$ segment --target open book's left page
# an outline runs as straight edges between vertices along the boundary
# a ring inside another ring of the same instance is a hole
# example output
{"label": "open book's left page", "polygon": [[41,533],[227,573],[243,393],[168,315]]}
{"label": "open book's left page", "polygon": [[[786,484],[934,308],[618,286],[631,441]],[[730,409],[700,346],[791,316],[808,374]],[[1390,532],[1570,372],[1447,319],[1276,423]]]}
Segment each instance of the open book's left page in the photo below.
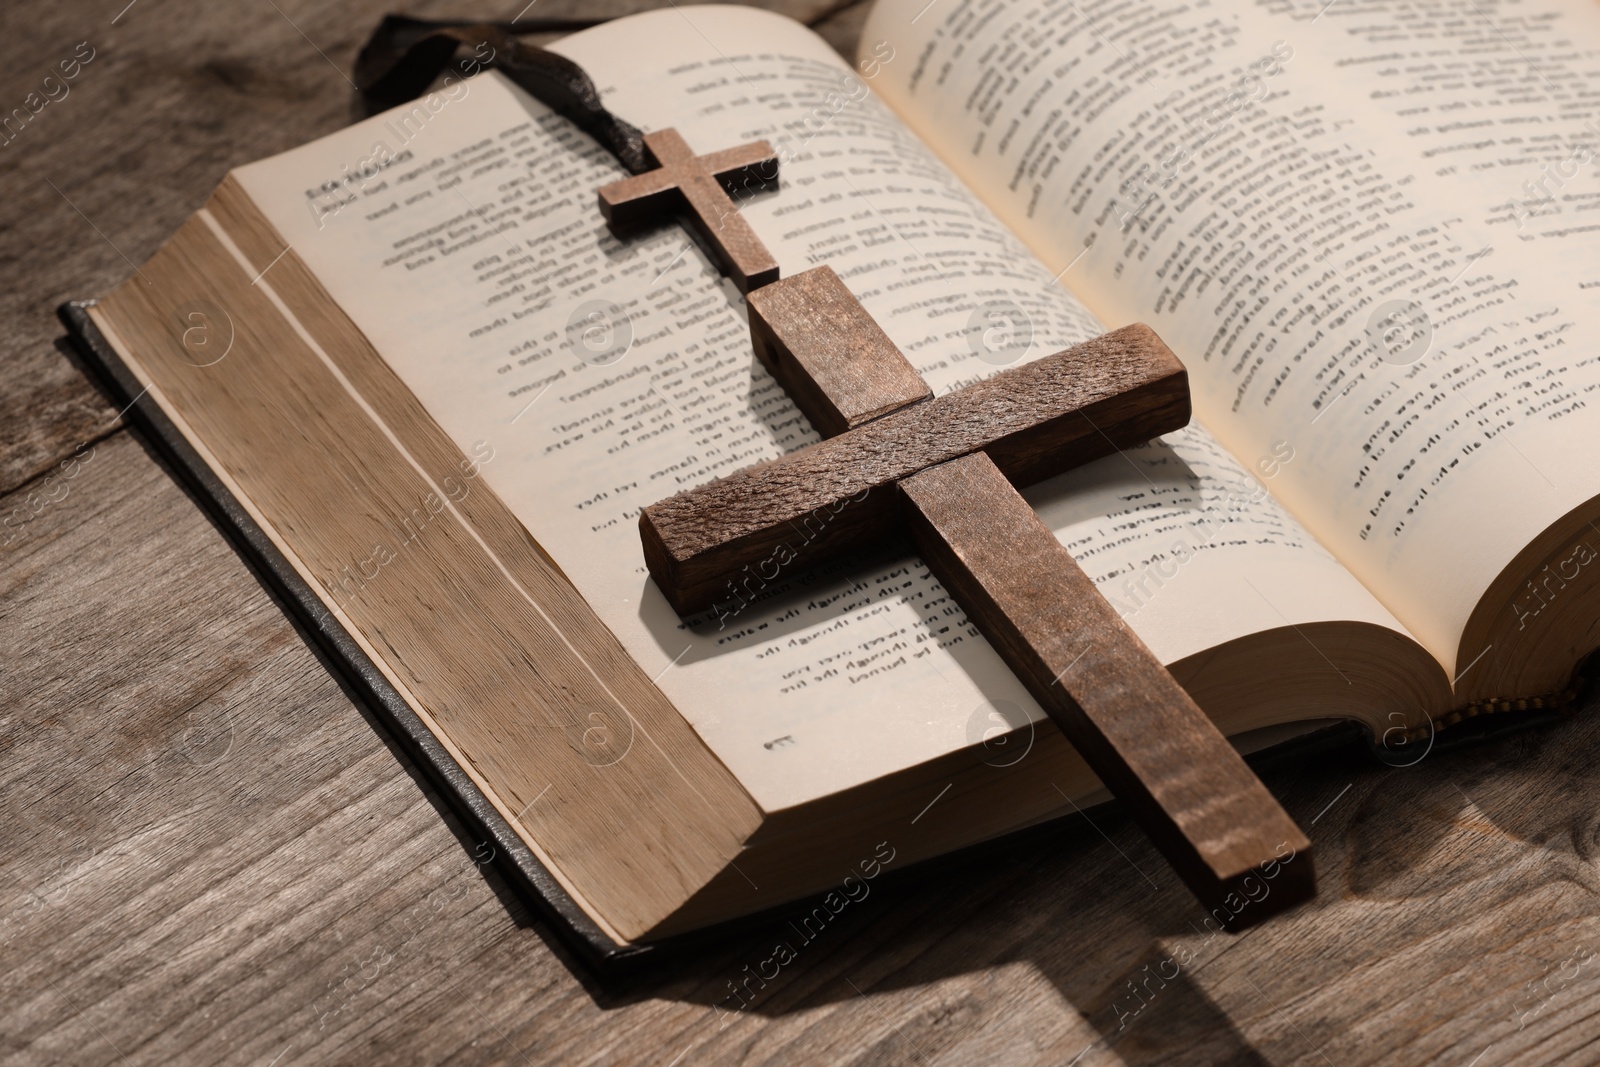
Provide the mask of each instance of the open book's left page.
{"label": "open book's left page", "polygon": [[[636,525],[639,509],[667,495],[815,440],[813,430],[751,356],[741,301],[676,226],[622,245],[605,233],[593,190],[623,171],[587,138],[495,75],[483,76],[387,122],[371,152],[349,159],[349,141],[317,143],[240,170],[237,177],[290,245],[456,442],[493,441],[497,460],[482,476],[766,811],[802,804],[947,754],[982,738],[1002,701],[1038,718],[1035,704],[918,561],[842,562],[834,569],[776,579],[762,597],[689,629],[647,580]],[[837,271],[939,392],[1000,369],[972,339],[973,310],[989,300],[1022,309],[1031,323],[1030,359],[1095,335],[1102,328],[869,92],[821,40],[787,19],[741,9],[685,8],[621,21],[561,42],[598,80],[611,108],[647,130],[673,126],[701,153],[766,136],[783,154],[783,189],[740,204],[787,274],[826,262]],[[1195,606],[1159,597],[1129,620],[1168,663],[1237,634],[1329,618],[1353,618],[1404,631],[1286,516],[1261,500],[1246,472],[1194,429],[1167,444],[1181,483],[1206,482],[1178,508],[1208,508],[1225,498],[1231,531],[1191,566],[1196,574],[1249,550],[1267,587],[1288,581],[1317,592],[1285,610],[1264,596],[1201,627],[1181,625]],[[1104,500],[1120,516],[1071,514],[1075,539],[1106,573],[1133,572],[1150,555],[1137,532],[1155,501]]]}

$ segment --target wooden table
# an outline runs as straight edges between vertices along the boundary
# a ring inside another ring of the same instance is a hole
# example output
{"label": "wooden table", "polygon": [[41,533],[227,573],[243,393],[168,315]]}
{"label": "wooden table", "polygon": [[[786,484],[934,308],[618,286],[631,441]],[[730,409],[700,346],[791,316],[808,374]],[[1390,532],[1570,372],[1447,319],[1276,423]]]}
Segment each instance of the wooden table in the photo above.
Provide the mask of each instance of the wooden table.
{"label": "wooden table", "polygon": [[[883,1063],[1275,1063],[1327,1064],[1593,1062],[1600,1029],[1600,804],[1600,719],[1593,715],[1394,771],[1349,758],[1265,778],[1314,841],[1322,886],[1318,902],[1238,937],[1199,935],[1197,907],[1122,813],[1105,808],[880,888],[826,929],[745,1011],[718,1013],[729,984],[769,956],[777,928],[737,936],[699,958],[601,989],[504,885],[472,840],[308,649],[225,542],[74,365],[52,311],[61,300],[107,292],[199,206],[228,167],[287,149],[348,122],[352,93],[342,74],[384,3],[247,2],[220,13],[198,0],[80,2],[19,7],[0,17],[0,109],[7,114],[85,39],[96,51],[64,99],[49,103],[0,154],[0,330],[0,517],[12,516],[0,554],[0,1060],[19,1063]],[[849,50],[865,10],[820,0],[778,2]],[[442,18],[475,6],[437,3],[412,10]],[[635,5],[583,4],[586,17]],[[581,10],[542,0],[542,17]]]}

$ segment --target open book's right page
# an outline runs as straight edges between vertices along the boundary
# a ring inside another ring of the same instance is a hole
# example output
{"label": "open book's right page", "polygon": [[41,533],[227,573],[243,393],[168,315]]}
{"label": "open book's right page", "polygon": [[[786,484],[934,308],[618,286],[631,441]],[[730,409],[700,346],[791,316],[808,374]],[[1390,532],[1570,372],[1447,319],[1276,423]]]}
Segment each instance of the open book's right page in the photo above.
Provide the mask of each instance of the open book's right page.
{"label": "open book's right page", "polygon": [[889,66],[874,87],[1109,327],[1140,320],[1154,327],[1189,367],[1198,420],[1246,463],[1286,441],[1297,457],[1271,483],[1273,493],[1434,652],[1453,678],[1467,616],[1499,572],[1549,525],[1600,491],[1599,339],[1600,209],[1600,6],[1556,0],[1202,0],[1177,6],[1144,0],[880,0],[863,33],[863,55],[883,41],[911,61]]}

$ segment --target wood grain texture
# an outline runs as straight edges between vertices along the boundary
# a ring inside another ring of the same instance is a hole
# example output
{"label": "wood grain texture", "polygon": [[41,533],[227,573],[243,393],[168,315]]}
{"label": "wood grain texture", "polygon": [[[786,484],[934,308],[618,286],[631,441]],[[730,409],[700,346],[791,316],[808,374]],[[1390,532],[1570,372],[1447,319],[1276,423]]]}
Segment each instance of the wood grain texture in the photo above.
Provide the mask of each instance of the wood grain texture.
{"label": "wood grain texture", "polygon": [[0,364],[0,492],[46,475],[77,447],[116,428],[116,412],[54,344],[61,334],[52,312],[61,301],[105,292],[128,276],[201,204],[231,166],[284,150],[350,122],[352,94],[339,71],[318,49],[348,65],[362,36],[389,6],[374,0],[359,0],[334,13],[294,5],[284,8],[317,47],[269,5],[249,6],[229,15],[226,35],[213,28],[204,5],[172,6],[152,17],[135,7],[113,24],[117,12],[82,2],[44,6],[0,37],[0,108],[8,116],[85,41],[94,53],[58,100],[47,103],[0,152],[6,195],[0,198],[0,267],[9,282],[0,294],[0,329],[7,357]]}
{"label": "wood grain texture", "polygon": [[1136,324],[996,375],[952,393],[898,410],[847,432],[654,504],[640,512],[645,560],[658,586],[675,609],[684,614],[760,590],[774,561],[799,564],[880,542],[899,530],[898,500],[890,489],[897,480],[928,467],[982,449],[1016,485],[1027,485],[1187,424],[1190,414],[1187,376],[1181,364],[1150,329]]}
{"label": "wood grain texture", "polygon": [[918,552],[1115,796],[1124,803],[1209,913],[1227,929],[1244,928],[1310,898],[1316,890],[1308,840],[1222,735],[1117,613],[992,461],[980,452],[930,468],[899,483]]}
{"label": "wood grain texture", "polygon": [[911,403],[931,398],[932,390],[831,268],[823,265],[751,292],[747,301],[753,347],[756,354],[822,436],[830,437]]}
{"label": "wood grain texture", "polygon": [[778,279],[777,263],[728,193],[749,194],[778,186],[778,158],[770,143],[760,141],[697,155],[674,128],[644,134],[645,146],[658,163],[658,168],[602,186],[598,191],[599,208],[613,234],[623,239],[676,216],[744,294]]}
{"label": "wood grain texture", "polygon": [[[1600,951],[1600,716],[1584,712],[1560,726],[1391,770],[1362,761],[1323,761],[1264,777],[1315,843],[1323,888],[1316,902],[1239,936],[1197,934],[1202,915],[1125,814],[1101,808],[875,892],[847,911],[738,1011],[728,984],[769,958],[786,918],[614,990],[595,987],[504,888],[424,785],[395,757],[196,508],[126,432],[78,449],[114,412],[55,349],[54,302],[108,289],[131,270],[40,178],[47,174],[138,262],[208,197],[227,166],[289,147],[342,124],[349,86],[270,5],[230,8],[228,37],[197,0],[143,0],[111,27],[117,10],[77,1],[31,8],[18,32],[0,36],[0,92],[10,107],[35,86],[36,62],[90,35],[103,55],[7,156],[0,318],[8,344],[0,366],[0,463],[39,506],[0,557],[0,1060],[20,1065],[314,1064],[961,1064],[1200,1065],[1587,1064],[1600,1037],[1600,972],[1582,951]],[[387,4],[278,2],[319,47],[343,64]],[[824,23],[836,46],[850,49],[863,4]],[[1188,961],[1141,1001],[1128,989],[1177,955]],[[507,16],[483,4],[425,4],[416,14]],[[815,17],[831,6],[819,0],[789,10]],[[946,796],[917,825],[942,818]]]}

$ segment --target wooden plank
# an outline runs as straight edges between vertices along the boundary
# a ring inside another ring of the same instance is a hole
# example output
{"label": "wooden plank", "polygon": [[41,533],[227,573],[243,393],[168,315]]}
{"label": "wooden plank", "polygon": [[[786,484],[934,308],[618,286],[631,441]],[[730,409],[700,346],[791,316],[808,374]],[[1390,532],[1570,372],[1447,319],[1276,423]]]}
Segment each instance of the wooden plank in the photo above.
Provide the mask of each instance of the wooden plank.
{"label": "wooden plank", "polygon": [[749,294],[748,307],[754,352],[823,437],[833,436],[911,403],[931,398],[932,390],[830,267],[823,266],[774,282]]}
{"label": "wooden plank", "polygon": [[899,410],[835,437],[657,503],[640,512],[641,533],[650,573],[675,609],[685,614],[731,598],[729,582],[743,589],[753,573],[759,581],[775,559],[784,567],[875,544],[897,535],[899,504],[889,488],[899,479],[930,466],[982,449],[1016,485],[1026,485],[1187,424],[1190,416],[1187,376],[1180,362],[1150,329],[1136,324],[968,386],[959,391]]}
{"label": "wooden plank", "polygon": [[992,461],[979,452],[934,467],[900,482],[918,552],[1111,791],[1125,804],[1209,912],[1230,929],[1251,925],[1315,895],[1309,842],[1223,736],[1122,619]]}
{"label": "wooden plank", "polygon": [[[221,47],[203,5],[182,2],[158,18],[145,18],[137,6],[121,19],[79,0],[40,11],[16,32],[0,35],[5,115],[10,115],[40,83],[85,42],[94,55],[60,91],[3,148],[7,190],[0,213],[13,254],[0,263],[0,333],[7,343],[0,364],[0,492],[45,475],[77,448],[118,426],[115,411],[56,345],[63,332],[53,310],[64,300],[102,295],[129,276],[202,204],[228,168],[296,145],[349,123],[349,89],[338,72],[270,5],[239,12],[229,26],[246,48]],[[369,25],[389,9],[374,0],[359,0],[335,12],[289,11],[329,55],[348,55]]]}

